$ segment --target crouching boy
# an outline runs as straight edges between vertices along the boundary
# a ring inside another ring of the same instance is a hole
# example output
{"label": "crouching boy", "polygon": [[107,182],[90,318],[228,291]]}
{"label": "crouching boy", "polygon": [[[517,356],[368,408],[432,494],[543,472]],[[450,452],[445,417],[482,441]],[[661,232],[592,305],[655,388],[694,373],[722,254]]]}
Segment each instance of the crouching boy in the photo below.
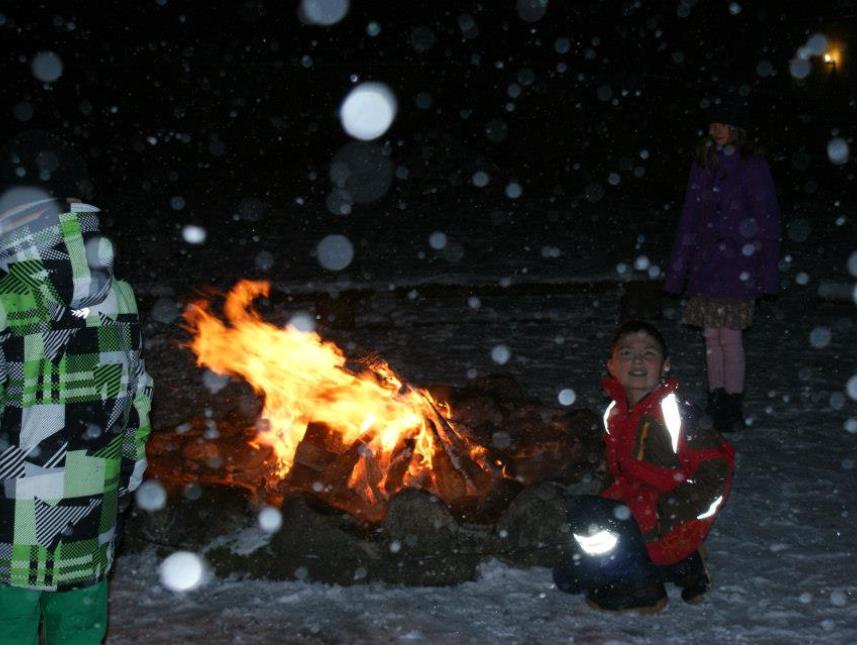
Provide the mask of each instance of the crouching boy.
{"label": "crouching boy", "polygon": [[588,605],[610,611],[634,610],[644,614],[659,611],[667,604],[664,583],[671,582],[682,588],[682,599],[693,604],[712,586],[699,549],[727,497],[734,473],[734,449],[709,425],[696,422],[700,416],[694,407],[680,398],[676,379],[667,377],[670,366],[665,341],[656,328],[642,321],[628,321],[614,333],[604,388],[612,400],[604,414],[604,438],[610,481],[598,496],[578,496],[569,501],[568,516],[571,532],[569,552],[553,572],[558,589],[571,593],[585,593]]}

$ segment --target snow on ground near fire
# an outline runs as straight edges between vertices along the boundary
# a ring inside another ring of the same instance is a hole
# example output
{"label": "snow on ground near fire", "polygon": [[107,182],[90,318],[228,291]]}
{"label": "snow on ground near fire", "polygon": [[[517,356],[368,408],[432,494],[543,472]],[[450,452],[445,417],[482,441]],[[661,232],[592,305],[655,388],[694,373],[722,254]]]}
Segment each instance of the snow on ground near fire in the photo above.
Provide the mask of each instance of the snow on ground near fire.
{"label": "snow on ground near fire", "polygon": [[[685,643],[857,642],[857,580],[854,491],[857,436],[855,402],[847,395],[848,381],[856,374],[854,302],[820,300],[810,286],[793,288],[776,301],[759,303],[757,327],[748,335],[748,410],[753,427],[733,439],[738,452],[738,470],[732,497],[706,543],[715,587],[701,606],[687,606],[672,587],[668,609],[653,617],[609,615],[589,609],[581,598],[556,591],[547,568],[515,569],[495,561],[485,562],[479,580],[447,588],[419,588],[378,585],[335,586],[311,583],[212,579],[196,590],[182,595],[165,589],[159,581],[159,560],[154,554],[126,555],[119,560],[111,596],[110,644],[195,642],[218,643],[376,643],[387,642],[480,643],[490,642]],[[598,295],[483,297],[476,308],[463,297],[401,299],[380,293],[359,310],[357,329],[345,335],[357,346],[372,346],[407,378],[420,382],[465,382],[469,375],[500,371],[514,375],[527,390],[558,405],[558,392],[571,387],[576,393],[575,405],[601,407],[597,383],[608,331],[617,314],[618,296],[610,291]],[[673,351],[675,370],[690,396],[703,395],[702,344],[697,333],[681,326],[668,306],[662,326]],[[491,351],[498,343],[508,346],[511,358],[503,366],[491,362]]]}

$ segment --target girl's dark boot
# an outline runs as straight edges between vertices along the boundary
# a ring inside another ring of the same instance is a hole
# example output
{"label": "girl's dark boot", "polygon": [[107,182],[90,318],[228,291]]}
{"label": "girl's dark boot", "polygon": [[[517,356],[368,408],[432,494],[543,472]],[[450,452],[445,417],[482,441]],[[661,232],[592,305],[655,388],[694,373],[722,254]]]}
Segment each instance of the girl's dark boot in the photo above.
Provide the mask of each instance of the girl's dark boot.
{"label": "girl's dark boot", "polygon": [[725,408],[726,393],[724,388],[716,388],[708,392],[708,398],[705,412],[710,421],[712,427],[721,432],[729,431],[726,425]]}
{"label": "girl's dark boot", "polygon": [[730,432],[744,430],[746,427],[743,410],[743,393],[726,393],[724,400],[724,416],[723,425],[724,429],[720,432]]}

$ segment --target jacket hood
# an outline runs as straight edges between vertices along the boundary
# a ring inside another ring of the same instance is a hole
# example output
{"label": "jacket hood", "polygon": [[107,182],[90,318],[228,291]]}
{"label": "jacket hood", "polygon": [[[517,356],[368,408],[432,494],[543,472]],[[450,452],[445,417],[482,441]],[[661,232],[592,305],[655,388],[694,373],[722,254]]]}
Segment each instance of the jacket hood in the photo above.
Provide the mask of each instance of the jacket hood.
{"label": "jacket hood", "polygon": [[15,273],[24,281],[34,286],[45,301],[76,309],[96,305],[105,299],[110,289],[113,277],[113,248],[109,240],[102,236],[96,206],[48,199],[24,203],[0,213],[0,269],[9,273]]}

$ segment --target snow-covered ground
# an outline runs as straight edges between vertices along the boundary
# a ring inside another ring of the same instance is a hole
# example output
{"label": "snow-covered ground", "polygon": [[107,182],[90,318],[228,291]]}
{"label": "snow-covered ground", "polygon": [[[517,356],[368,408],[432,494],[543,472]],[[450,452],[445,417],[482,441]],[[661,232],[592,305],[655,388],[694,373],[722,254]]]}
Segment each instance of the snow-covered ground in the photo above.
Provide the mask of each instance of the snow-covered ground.
{"label": "snow-covered ground", "polygon": [[[112,587],[110,643],[367,643],[412,642],[437,643],[794,643],[857,643],[857,536],[854,531],[857,458],[857,385],[848,381],[857,375],[857,319],[853,300],[821,300],[816,292],[824,272],[801,266],[810,281],[800,286],[790,272],[791,287],[777,300],[760,302],[756,326],[748,335],[748,413],[752,418],[752,428],[732,438],[738,453],[738,471],[731,499],[707,541],[709,562],[716,586],[700,606],[687,606],[672,587],[668,608],[656,616],[609,615],[589,609],[581,598],[556,591],[547,568],[515,569],[495,561],[485,562],[479,580],[448,588],[421,588],[374,585],[336,586],[295,582],[213,579],[195,591],[180,595],[164,588],[159,581],[159,560],[154,554],[126,555],[119,560]],[[512,374],[529,392],[554,403],[561,388],[574,388],[577,405],[601,408],[598,382],[608,334],[619,312],[618,289],[570,289],[568,294],[474,292],[479,304],[464,295],[404,295],[382,290],[359,302],[356,330],[331,333],[342,342],[375,349],[411,382],[463,382],[474,375],[500,371]],[[704,392],[703,347],[698,333],[680,325],[672,302],[661,325],[673,352],[675,371],[690,395],[700,399]],[[500,343],[510,348],[511,360],[501,367],[491,361],[491,349]]]}

